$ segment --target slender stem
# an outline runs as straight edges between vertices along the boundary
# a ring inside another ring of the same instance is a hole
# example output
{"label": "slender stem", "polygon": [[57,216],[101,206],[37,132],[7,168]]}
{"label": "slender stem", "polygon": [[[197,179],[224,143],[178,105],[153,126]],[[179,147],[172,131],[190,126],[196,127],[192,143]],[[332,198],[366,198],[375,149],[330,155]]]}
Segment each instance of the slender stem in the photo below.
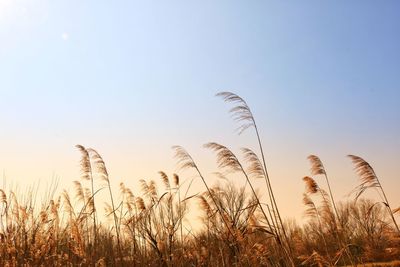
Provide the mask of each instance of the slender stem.
{"label": "slender stem", "polygon": [[94,208],[93,215],[93,223],[94,227],[93,234],[94,232],[93,241],[93,245],[91,249],[93,250],[93,259],[95,263],[97,260],[94,252],[95,250],[93,249],[97,247],[97,235],[96,216],[96,212],[94,195],[95,193],[94,188],[94,184],[92,170],[91,163],[89,163],[90,165],[89,171],[89,175],[91,182],[92,198],[93,199],[88,201],[93,201],[93,210]]}
{"label": "slender stem", "polygon": [[122,252],[120,241],[120,239],[118,221],[116,214],[114,202],[113,195],[111,189],[111,185],[108,177],[107,176],[107,180],[109,191],[110,196],[113,212],[114,222],[117,239],[118,250],[120,258],[120,263],[123,265],[124,262]]}
{"label": "slender stem", "polygon": [[[265,212],[261,204],[253,186],[247,174],[242,165],[236,157],[236,159],[238,165],[245,177],[247,182],[249,185],[255,198],[256,198],[257,204],[259,207],[262,213],[266,220],[268,225],[273,233],[275,232],[268,219],[268,217]],[[276,235],[275,238],[277,238]]]}
{"label": "slender stem", "polygon": [[283,225],[281,217],[276,202],[272,188],[267,170],[265,158],[261,141],[257,126],[255,121],[254,118],[252,118],[259,146],[261,155],[262,157],[263,165],[265,173],[265,178],[267,185],[273,204],[273,213],[276,208],[276,211],[283,233],[285,240],[290,252],[289,258],[291,262],[291,263],[294,267],[294,264],[292,256],[292,251],[286,232],[284,225]]}
{"label": "slender stem", "polygon": [[[243,167],[237,159],[236,159],[240,168],[242,172],[246,178],[247,182],[249,185],[260,208],[262,213],[266,220],[269,227],[274,235],[275,239],[277,240],[279,245],[281,245],[279,234],[275,233],[277,232],[275,231],[279,229],[274,230],[270,223],[266,214],[260,202],[249,178]],[[285,247],[286,246],[282,246],[283,249],[285,253],[289,253],[288,252]],[[270,216],[272,219],[272,216],[270,212]],[[291,262],[293,265],[292,259]],[[274,222],[273,219],[272,222]]]}
{"label": "slender stem", "polygon": [[393,222],[399,234],[400,234],[400,230],[398,225],[394,217],[392,210],[388,201],[385,193],[377,176],[375,175],[377,181],[379,185],[379,187],[382,193],[385,200],[385,204],[387,208]]}
{"label": "slender stem", "polygon": [[328,177],[326,173],[325,169],[323,166],[325,175],[325,177],[327,184],[330,196],[333,206],[337,220],[340,222],[338,212],[335,201],[334,200],[333,194],[331,188]]}
{"label": "slender stem", "polygon": [[180,187],[181,186],[177,185],[178,197],[178,210],[180,222],[180,235],[181,235],[180,239],[181,243],[180,246],[183,247],[183,228],[182,213],[181,200]]}
{"label": "slender stem", "polygon": [[320,229],[322,238],[324,243],[326,254],[329,259],[329,262],[331,266],[331,261],[329,253],[327,244],[324,233],[323,232],[322,224],[319,212],[314,203],[313,202],[313,206],[316,212],[316,214],[317,216]]}
{"label": "slender stem", "polygon": [[[329,193],[332,203],[336,217],[335,222],[336,226],[337,228],[339,224],[340,227],[342,227],[339,215],[333,195],[327,174],[324,166],[321,162],[324,173],[325,179],[328,187]],[[339,242],[341,246],[346,246],[346,242],[343,240],[339,231],[337,231],[337,237]],[[351,254],[347,246],[345,249],[346,254],[350,261],[352,265],[353,267],[354,265],[354,264]],[[337,224],[336,225],[336,220],[337,220]]]}
{"label": "slender stem", "polygon": [[232,232],[231,228],[228,223],[227,223],[225,218],[220,208],[215,199],[213,194],[207,184],[203,176],[197,166],[198,165],[194,165],[194,167],[198,173],[204,184],[206,188],[209,193],[211,198],[217,209],[222,218],[223,221],[232,237],[236,238],[235,237],[235,236]]}

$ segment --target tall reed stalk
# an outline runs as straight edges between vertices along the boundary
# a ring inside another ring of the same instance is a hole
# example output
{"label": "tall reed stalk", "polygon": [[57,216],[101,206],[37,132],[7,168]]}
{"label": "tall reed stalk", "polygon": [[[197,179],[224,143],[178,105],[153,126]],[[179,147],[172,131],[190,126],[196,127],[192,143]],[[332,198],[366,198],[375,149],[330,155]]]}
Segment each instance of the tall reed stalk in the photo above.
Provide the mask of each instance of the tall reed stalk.
{"label": "tall reed stalk", "polygon": [[206,189],[210,196],[217,209],[217,210],[221,217],[224,223],[227,228],[230,235],[235,239],[235,235],[232,231],[232,230],[225,217],[213,194],[200,170],[195,162],[188,152],[182,147],[180,146],[172,146],[175,151],[175,158],[177,159],[178,163],[180,169],[186,169],[191,168],[195,169],[197,173],[201,179],[206,188]]}
{"label": "tall reed stalk", "polygon": [[120,265],[124,265],[124,261],[122,251],[120,234],[120,230],[116,213],[116,206],[115,204],[110,181],[108,172],[104,161],[100,155],[96,150],[89,148],[87,150],[89,154],[90,155],[96,169],[97,174],[100,175],[101,180],[106,183],[108,189],[111,202],[113,218],[114,220],[114,226],[116,234],[117,240],[117,244],[118,252],[120,260]]}
{"label": "tall reed stalk", "polygon": [[[325,179],[326,183],[328,187],[329,195],[334,211],[333,220],[335,228],[335,235],[337,239],[342,251],[343,248],[346,255],[352,266],[355,266],[351,252],[348,248],[348,244],[346,242],[343,238],[341,232],[343,227],[342,222],[337,209],[336,203],[334,198],[326,170],[322,162],[318,156],[314,155],[311,155],[307,157],[310,162],[311,166],[311,174],[315,176],[319,175],[323,175]],[[325,203],[328,203],[325,194],[322,194],[322,189],[319,189],[322,197]],[[308,177],[304,177],[306,178],[313,179]]]}
{"label": "tall reed stalk", "polygon": [[[80,168],[81,166],[81,178],[84,180],[89,180],[91,184],[91,195],[89,199],[89,202],[93,209],[93,244],[92,248],[96,248],[97,244],[97,228],[96,217],[95,198],[95,194],[94,183],[92,167],[90,156],[88,150],[83,146],[78,144],[76,147],[80,151],[81,155]],[[95,263],[96,261],[96,257],[94,251],[93,252],[93,259]]]}
{"label": "tall reed stalk", "polygon": [[[273,235],[275,238],[279,238],[279,234],[276,232],[276,228],[271,225],[269,217],[267,216],[256,192],[250,179],[248,174],[234,153],[226,147],[215,142],[211,142],[204,145],[204,147],[212,150],[217,153],[217,162],[220,168],[226,169],[231,172],[240,172],[244,175],[248,185],[249,185],[253,195],[263,215],[263,216],[267,223],[269,228],[269,233]],[[261,167],[257,157],[251,150],[247,149],[243,149],[244,153],[245,151],[246,158],[251,164],[250,172],[253,173],[260,169]]]}
{"label": "tall reed stalk", "polygon": [[335,214],[336,218],[340,221],[340,219],[338,213],[338,212],[331,188],[327,173],[323,164],[319,157],[314,155],[309,155],[308,158],[310,162],[311,166],[311,174],[314,175],[322,175],[324,176],[328,187],[329,193],[331,199]]}
{"label": "tall reed stalk", "polygon": [[383,199],[383,203],[387,210],[398,233],[400,235],[400,230],[394,216],[394,213],[390,205],[385,192],[383,188],[379,179],[374,170],[369,163],[362,158],[358,156],[352,155],[347,156],[352,160],[356,172],[359,176],[362,183],[353,190],[356,194],[355,199],[356,201],[368,188],[374,188],[378,189],[378,193]]}
{"label": "tall reed stalk", "polygon": [[289,258],[293,266],[294,264],[291,246],[279,211],[272,187],[267,167],[263,148],[259,131],[255,119],[251,110],[246,101],[239,96],[231,92],[219,92],[216,96],[220,97],[226,102],[236,104],[233,108],[230,109],[233,119],[241,124],[237,129],[238,133],[240,134],[247,129],[253,127],[255,131],[257,141],[261,156],[264,175],[265,180],[269,196],[271,202],[271,206],[275,219],[277,218],[278,231],[283,231],[280,235],[284,241],[289,251]]}

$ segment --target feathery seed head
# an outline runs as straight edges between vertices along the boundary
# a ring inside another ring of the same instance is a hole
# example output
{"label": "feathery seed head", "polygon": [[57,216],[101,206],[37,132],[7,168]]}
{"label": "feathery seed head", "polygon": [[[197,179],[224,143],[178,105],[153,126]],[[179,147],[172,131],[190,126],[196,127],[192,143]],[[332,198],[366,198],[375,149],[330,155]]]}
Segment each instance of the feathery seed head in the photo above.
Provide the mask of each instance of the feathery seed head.
{"label": "feathery seed head", "polygon": [[237,158],[231,150],[224,146],[214,142],[212,142],[205,144],[204,147],[210,149],[215,152],[217,153],[217,162],[219,167],[228,169],[230,171],[234,172],[239,171],[241,170],[241,166]]}
{"label": "feathery seed head", "polygon": [[90,159],[88,151],[84,146],[80,145],[76,145],[76,147],[81,153],[81,159],[80,163],[81,169],[81,178],[84,180],[90,180],[91,178],[91,166]]}
{"label": "feathery seed head", "polygon": [[220,97],[226,102],[237,104],[230,111],[234,120],[238,122],[242,123],[237,130],[239,134],[240,134],[247,129],[255,126],[255,123],[253,115],[249,107],[244,99],[243,99],[239,96],[233,93],[229,92],[221,92],[215,95],[218,97]]}
{"label": "feathery seed head", "polygon": [[352,191],[356,193],[355,199],[357,200],[367,188],[380,188],[381,186],[375,173],[375,172],[369,163],[364,160],[363,158],[353,155],[348,155],[348,156],[352,161],[354,165],[354,168],[362,183],[358,186]]}
{"label": "feathery seed head", "polygon": [[172,148],[175,152],[174,158],[177,160],[178,168],[182,170],[190,168],[198,168],[192,158],[184,148],[180,146],[173,146]]}
{"label": "feathery seed head", "polygon": [[320,158],[314,155],[311,155],[307,157],[310,162],[311,166],[311,174],[314,175],[325,175],[326,173],[326,172],[323,165],[321,160],[320,159]]}
{"label": "feathery seed head", "polygon": [[174,184],[177,188],[179,185],[179,176],[177,174],[173,174],[173,178]]}
{"label": "feathery seed head", "polygon": [[170,185],[169,179],[166,173],[162,171],[159,171],[160,176],[161,174],[161,179],[166,189],[166,190],[170,190],[171,186]]}
{"label": "feathery seed head", "polygon": [[265,177],[265,172],[261,162],[256,153],[251,150],[252,149],[247,148],[243,148],[241,149],[245,159],[249,165],[247,169],[248,173],[254,177],[255,178],[261,178]]}
{"label": "feathery seed head", "polygon": [[312,194],[313,194],[317,193],[319,189],[318,185],[314,179],[308,176],[307,176],[303,178],[304,183],[305,181],[306,188],[306,192]]}

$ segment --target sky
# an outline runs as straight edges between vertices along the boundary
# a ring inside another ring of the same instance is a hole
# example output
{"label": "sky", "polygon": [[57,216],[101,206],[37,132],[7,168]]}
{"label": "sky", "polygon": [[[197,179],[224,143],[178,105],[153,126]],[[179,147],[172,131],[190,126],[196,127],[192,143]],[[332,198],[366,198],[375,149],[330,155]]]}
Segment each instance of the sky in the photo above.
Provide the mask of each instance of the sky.
{"label": "sky", "polygon": [[[206,175],[210,185],[217,182],[210,174],[216,170],[214,154],[202,148],[203,143],[214,141],[227,146],[237,153],[242,146],[257,149],[254,132],[250,129],[240,136],[234,131],[237,127],[228,114],[229,106],[214,96],[219,91],[233,91],[247,101],[257,120],[278,205],[286,218],[301,219],[304,209],[301,202],[304,187],[301,178],[310,174],[307,156],[313,154],[320,156],[328,172],[335,197],[343,201],[359,181],[346,154],[354,154],[363,157],[374,167],[393,207],[400,206],[399,188],[400,130],[400,22],[398,15],[400,4],[395,1],[275,1],[155,1],[0,0],[0,167],[8,187],[24,187],[35,184],[44,190],[56,176],[62,188],[72,188],[72,181],[79,179],[79,153],[74,146],[79,144],[96,149],[105,159],[114,187],[123,182],[139,195],[138,179],[159,179],[158,171],[163,170],[170,175],[177,171],[171,145],[181,145],[188,150]],[[195,179],[193,173],[185,172],[180,179]],[[197,178],[192,189],[205,190]],[[231,177],[238,186],[244,185],[243,179]],[[263,184],[257,181],[261,193],[265,192]],[[316,177],[323,187],[322,177]]]}

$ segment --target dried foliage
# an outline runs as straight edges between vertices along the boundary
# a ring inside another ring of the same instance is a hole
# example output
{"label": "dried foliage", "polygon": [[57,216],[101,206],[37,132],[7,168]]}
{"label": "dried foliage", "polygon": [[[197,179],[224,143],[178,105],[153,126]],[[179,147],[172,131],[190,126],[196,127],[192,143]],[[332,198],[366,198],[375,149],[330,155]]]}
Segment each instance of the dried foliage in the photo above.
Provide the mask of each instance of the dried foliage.
{"label": "dried foliage", "polygon": [[314,194],[318,192],[319,188],[318,185],[314,179],[308,176],[307,176],[303,178],[304,183],[305,181],[306,189],[306,193],[310,194]]}
{"label": "dried foliage", "polygon": [[358,187],[354,189],[355,195],[356,193],[355,199],[357,199],[369,188],[379,188],[380,186],[379,180],[378,180],[374,170],[373,169],[370,165],[370,164],[360,157],[352,155],[347,156],[351,159],[354,165],[354,168],[356,172],[359,176],[361,181],[361,183]]}
{"label": "dried foliage", "polygon": [[175,154],[174,156],[177,161],[178,168],[181,170],[187,169],[190,168],[197,168],[196,163],[195,165],[194,161],[187,151],[182,147],[180,146],[174,146],[172,147],[175,152]]}
{"label": "dried foliage", "polygon": [[239,96],[233,93],[229,92],[221,92],[216,95],[216,96],[221,97],[226,102],[235,104],[235,106],[228,111],[231,113],[234,120],[240,123],[240,127],[236,129],[240,134],[244,131],[250,127],[255,127],[255,123],[253,115],[249,107],[244,99],[243,99]]}
{"label": "dried foliage", "polygon": [[[233,103],[234,107],[230,111],[235,121],[240,123],[238,130],[239,134],[251,127],[253,127],[256,134],[258,144],[262,160],[262,165],[260,164],[263,170],[263,176],[265,180],[270,203],[269,209],[272,210],[271,221],[267,220],[271,228],[271,224],[275,228],[276,240],[280,245],[285,254],[286,260],[285,264],[292,266],[294,266],[294,257],[292,253],[292,250],[284,224],[280,214],[267,169],[265,157],[260,135],[258,129],[255,119],[249,107],[244,99],[234,93],[228,92],[222,92],[217,94],[217,96],[222,97],[225,102]],[[249,167],[260,174],[259,166],[254,165]],[[256,160],[255,154],[249,156]],[[252,163],[257,164],[257,160]],[[264,217],[267,217],[264,211]],[[252,190],[254,192],[253,187]]]}
{"label": "dried foliage", "polygon": [[354,189],[356,195],[355,200],[357,200],[366,190],[370,188],[374,188],[378,189],[378,192],[383,200],[383,204],[386,208],[399,235],[400,235],[400,229],[394,217],[394,213],[390,205],[385,193],[379,180],[374,170],[369,163],[362,158],[354,155],[349,155],[355,167],[354,167],[356,172],[360,178],[361,184]]}
{"label": "dried foliage", "polygon": [[325,175],[326,173],[323,165],[319,157],[318,157],[314,155],[309,155],[308,158],[311,164],[311,174],[314,175]]}
{"label": "dried foliage", "polygon": [[[276,232],[269,227],[259,207],[259,198],[245,187],[237,188],[227,177],[220,179],[222,183],[196,195],[187,195],[188,189],[182,190],[184,184],[175,173],[170,177],[164,172],[160,172],[160,188],[154,180],[141,181],[141,193],[138,197],[123,183],[119,184],[119,201],[117,205],[106,204],[105,218],[116,216],[116,221],[99,223],[95,233],[93,217],[101,216],[95,208],[93,193],[86,186],[87,179],[73,182],[75,192],[71,194],[64,190],[60,197],[45,200],[40,207],[33,206],[34,201],[27,201],[25,196],[19,197],[14,192],[0,189],[0,266],[250,266],[287,266],[286,255],[275,238]],[[400,238],[388,220],[387,205],[365,199],[344,203],[338,207],[342,225],[340,229],[336,227],[329,195],[310,177],[305,177],[306,192],[303,196],[305,214],[309,220],[301,227],[295,223],[285,224],[292,249],[295,266],[339,266],[378,261],[392,261],[400,257]],[[207,146],[217,152],[217,160],[226,160],[220,168],[230,168],[241,162],[225,146],[214,144]],[[91,162],[91,166],[95,166],[96,180],[101,184],[110,180],[103,160],[96,156]],[[201,223],[196,231],[189,228],[191,224],[187,219],[189,205],[201,211]],[[97,175],[97,164],[102,165],[100,169],[103,174],[107,173],[107,179]],[[118,246],[117,230],[121,239]]]}
{"label": "dried foliage", "polygon": [[261,162],[255,152],[248,148],[242,148],[242,152],[247,163],[248,164],[247,173],[254,178],[265,178],[265,172]]}
{"label": "dried foliage", "polygon": [[[102,157],[96,150],[77,145],[80,156],[81,179],[73,182],[73,190],[69,192],[65,190],[57,197],[55,187],[48,190],[42,203],[36,203],[36,193],[32,189],[23,195],[7,188],[0,188],[0,266],[161,266],[165,267],[208,266],[358,266],[374,262],[389,262],[395,267],[400,257],[400,234],[394,215],[400,213],[400,207],[392,210],[379,180],[371,165],[358,156],[350,156],[362,183],[355,190],[355,201],[345,201],[336,208],[325,169],[320,159],[316,155],[309,156],[312,177],[307,176],[303,178],[306,187],[303,199],[307,220],[300,226],[294,221],[282,222],[273,194],[254,117],[245,101],[234,93],[224,92],[217,95],[236,106],[230,110],[235,119],[241,123],[239,132],[251,127],[255,128],[260,146],[259,154],[245,147],[241,150],[244,159],[243,164],[229,148],[217,143],[209,143],[204,146],[217,154],[219,184],[210,186],[208,177],[204,176],[189,153],[180,146],[173,147],[180,171],[192,169],[204,184],[204,189],[191,189],[193,179],[188,181],[184,172],[170,176],[162,171],[156,180],[139,180],[140,188],[130,188],[120,182],[117,195],[112,189],[113,180]],[[377,189],[383,201],[375,201],[361,198],[363,192],[370,188]],[[252,178],[264,178],[267,186],[259,195]],[[230,177],[234,173],[236,179],[242,175],[246,180],[246,185],[239,189]],[[326,192],[318,181],[318,175],[324,175],[329,188]],[[101,193],[109,197],[102,210],[99,202]],[[270,203],[264,203],[261,198],[264,192]],[[193,212],[201,220],[196,220],[194,215],[188,212]]]}
{"label": "dried foliage", "polygon": [[241,166],[236,156],[228,148],[224,146],[214,142],[211,142],[206,144],[205,143],[204,147],[210,149],[215,152],[216,152],[217,156],[217,161],[219,168],[224,169],[226,169],[232,172],[242,171],[241,170]]}

